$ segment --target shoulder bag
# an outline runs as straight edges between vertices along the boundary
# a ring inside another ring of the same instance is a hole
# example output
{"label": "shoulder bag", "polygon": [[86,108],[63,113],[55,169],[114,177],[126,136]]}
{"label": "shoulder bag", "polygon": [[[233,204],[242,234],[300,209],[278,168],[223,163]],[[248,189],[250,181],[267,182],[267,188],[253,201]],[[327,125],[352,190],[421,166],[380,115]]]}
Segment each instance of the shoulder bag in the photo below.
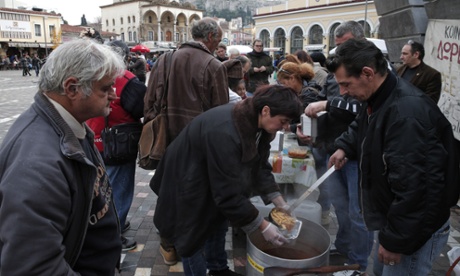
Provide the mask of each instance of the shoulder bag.
{"label": "shoulder bag", "polygon": [[154,108],[157,115],[150,121],[145,124],[142,130],[142,133],[139,142],[139,166],[144,169],[148,170],[152,170],[156,169],[170,142],[168,131],[167,103],[168,85],[172,55],[173,55],[174,51],[165,54],[164,61],[166,75],[165,76],[164,83],[162,88],[160,101],[155,104]]}
{"label": "shoulder bag", "polygon": [[108,123],[108,117],[105,117],[105,128],[102,130],[101,135],[103,146],[103,160],[106,165],[120,165],[136,159],[138,151],[138,145],[142,130],[143,124],[139,122],[125,123],[113,126],[109,128]]}

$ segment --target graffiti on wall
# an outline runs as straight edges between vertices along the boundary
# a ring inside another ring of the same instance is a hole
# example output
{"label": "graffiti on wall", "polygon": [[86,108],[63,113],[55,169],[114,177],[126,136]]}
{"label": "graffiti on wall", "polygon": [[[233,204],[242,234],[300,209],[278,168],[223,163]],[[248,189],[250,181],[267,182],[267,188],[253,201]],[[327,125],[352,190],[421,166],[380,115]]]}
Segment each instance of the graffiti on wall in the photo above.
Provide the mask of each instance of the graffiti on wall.
{"label": "graffiti on wall", "polygon": [[441,110],[451,123],[455,138],[460,141],[460,20],[430,20],[428,24],[424,45],[426,55],[423,61],[441,72],[443,85],[440,98],[438,105]]}

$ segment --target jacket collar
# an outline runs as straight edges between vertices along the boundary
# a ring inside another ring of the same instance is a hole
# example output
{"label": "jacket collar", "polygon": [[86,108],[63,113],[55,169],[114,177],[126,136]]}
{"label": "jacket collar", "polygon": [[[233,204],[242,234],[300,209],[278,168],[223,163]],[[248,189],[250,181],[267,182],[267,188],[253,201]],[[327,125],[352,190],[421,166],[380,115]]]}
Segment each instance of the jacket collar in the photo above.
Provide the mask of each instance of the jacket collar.
{"label": "jacket collar", "polygon": [[388,98],[391,95],[389,95],[396,85],[398,81],[398,79],[395,74],[391,73],[393,72],[388,72],[388,74],[385,80],[384,81],[374,94],[367,100],[368,108],[371,108],[372,112],[376,112],[383,104]]}
{"label": "jacket collar", "polygon": [[[73,130],[71,128],[66,122],[55,107],[50,101],[43,93],[39,91],[38,93],[34,96],[36,111],[46,117],[48,121],[54,128],[58,134],[61,138],[60,147],[63,154],[69,158],[76,159],[80,159],[86,155],[83,150],[79,141]],[[84,124],[86,131],[86,135],[90,141],[94,141],[94,135],[93,131]]]}
{"label": "jacket collar", "polygon": [[[241,140],[242,148],[242,162],[248,162],[257,157],[260,151],[269,151],[269,143],[274,139],[275,135],[267,133],[265,130],[258,128],[258,122],[259,114],[255,111],[253,103],[252,98],[248,98],[244,100],[239,102],[234,106],[233,110],[233,114],[235,127]],[[259,147],[257,147],[256,142],[256,136],[259,131],[263,132],[262,133],[259,143]]]}
{"label": "jacket collar", "polygon": [[199,41],[189,41],[181,45],[180,49],[190,47],[190,48],[194,48],[202,50],[212,55],[211,51],[209,50],[205,44]]}

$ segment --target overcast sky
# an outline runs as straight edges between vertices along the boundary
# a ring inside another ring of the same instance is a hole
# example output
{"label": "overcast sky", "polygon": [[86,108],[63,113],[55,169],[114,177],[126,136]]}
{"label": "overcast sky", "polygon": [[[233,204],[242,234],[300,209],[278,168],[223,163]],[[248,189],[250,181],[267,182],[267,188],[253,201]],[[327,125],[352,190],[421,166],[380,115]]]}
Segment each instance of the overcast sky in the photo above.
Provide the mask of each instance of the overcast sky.
{"label": "overcast sky", "polygon": [[57,13],[61,13],[64,19],[71,25],[80,25],[82,15],[85,14],[86,19],[88,23],[93,23],[97,21],[94,19],[101,16],[101,10],[99,6],[105,5],[113,3],[113,0],[79,0],[75,1],[61,0],[6,0],[6,2],[11,1],[15,8],[19,6],[25,6],[29,8],[35,7],[47,9],[49,11],[53,10]]}

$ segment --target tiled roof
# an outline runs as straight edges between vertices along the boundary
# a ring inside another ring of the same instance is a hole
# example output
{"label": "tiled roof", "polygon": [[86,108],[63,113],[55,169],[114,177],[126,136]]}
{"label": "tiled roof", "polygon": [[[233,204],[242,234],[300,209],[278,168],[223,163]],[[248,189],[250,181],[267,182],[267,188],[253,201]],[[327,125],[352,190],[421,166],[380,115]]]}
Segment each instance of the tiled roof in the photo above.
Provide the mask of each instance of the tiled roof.
{"label": "tiled roof", "polygon": [[23,13],[28,14],[41,15],[54,16],[61,17],[61,14],[59,13],[49,12],[37,11],[21,9],[15,9],[0,7],[0,11],[3,11],[17,13]]}
{"label": "tiled roof", "polygon": [[[78,34],[87,29],[90,26],[77,26],[65,24],[61,24],[61,29],[62,33],[78,33]],[[116,34],[117,33],[109,32],[102,31],[100,32],[101,36],[106,37],[115,36]]]}

